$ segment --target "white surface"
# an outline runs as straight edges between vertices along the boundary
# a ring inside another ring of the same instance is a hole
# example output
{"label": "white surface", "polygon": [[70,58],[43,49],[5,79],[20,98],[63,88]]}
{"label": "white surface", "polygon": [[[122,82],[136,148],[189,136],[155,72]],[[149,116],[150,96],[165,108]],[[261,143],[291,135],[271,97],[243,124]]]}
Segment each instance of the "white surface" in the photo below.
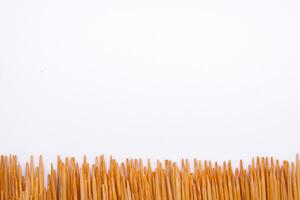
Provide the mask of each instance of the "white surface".
{"label": "white surface", "polygon": [[0,0],[0,141],[1,153],[7,154],[14,153],[26,160],[30,154],[42,154],[49,160],[54,160],[57,154],[81,156],[86,153],[91,160],[96,155],[102,153],[122,159],[126,157],[159,158],[179,159],[183,157],[218,160],[242,158],[248,160],[255,155],[273,155],[281,158],[292,159],[299,150],[300,126],[300,1],[232,1],[160,1],[80,1]]}

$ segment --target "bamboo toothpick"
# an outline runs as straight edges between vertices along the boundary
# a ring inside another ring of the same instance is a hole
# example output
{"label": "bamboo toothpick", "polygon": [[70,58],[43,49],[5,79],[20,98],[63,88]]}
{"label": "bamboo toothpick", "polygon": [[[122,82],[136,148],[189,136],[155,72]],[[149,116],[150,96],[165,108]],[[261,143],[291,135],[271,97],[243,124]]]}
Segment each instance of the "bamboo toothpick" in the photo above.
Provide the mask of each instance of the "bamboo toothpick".
{"label": "bamboo toothpick", "polygon": [[16,156],[6,156],[2,155],[0,159],[0,200],[300,200],[300,162],[299,155],[296,156],[295,162],[284,161],[281,163],[273,158],[264,157],[253,159],[246,168],[241,160],[240,166],[234,169],[230,161],[225,162],[221,165],[207,161],[202,162],[195,159],[191,169],[189,160],[182,160],[180,168],[176,162],[167,160],[163,163],[158,160],[155,168],[152,168],[150,159],[145,166],[141,159],[128,159],[124,162],[118,163],[118,161],[110,157],[109,165],[106,164],[105,159],[103,155],[96,157],[95,163],[91,164],[87,162],[87,158],[85,156],[82,164],[77,163],[75,158],[66,158],[63,160],[57,156],[57,168],[52,163],[48,174],[45,179],[44,161],[41,155],[37,166],[35,166],[33,156],[25,165],[25,170],[22,174],[22,166],[18,161]]}

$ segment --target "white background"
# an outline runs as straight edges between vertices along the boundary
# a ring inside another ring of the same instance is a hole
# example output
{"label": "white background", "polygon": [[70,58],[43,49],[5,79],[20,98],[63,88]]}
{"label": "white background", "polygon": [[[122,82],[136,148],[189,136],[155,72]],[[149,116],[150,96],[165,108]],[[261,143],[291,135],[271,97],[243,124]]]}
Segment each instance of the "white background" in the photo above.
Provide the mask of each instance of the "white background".
{"label": "white background", "polygon": [[84,153],[92,160],[97,154],[113,155],[121,160],[127,157],[171,159],[177,160],[183,157],[215,160],[240,159],[250,160],[253,155],[272,155],[282,159],[292,159],[299,150],[300,118],[300,0],[242,1],[238,0],[216,1],[205,0],[193,1],[154,0],[150,1],[111,1],[97,0],[93,1],[55,0],[50,1],[30,0],[0,0],[0,150],[3,155],[13,153],[25,160],[31,155],[43,154],[48,161],[54,161],[57,154],[81,157]]}

